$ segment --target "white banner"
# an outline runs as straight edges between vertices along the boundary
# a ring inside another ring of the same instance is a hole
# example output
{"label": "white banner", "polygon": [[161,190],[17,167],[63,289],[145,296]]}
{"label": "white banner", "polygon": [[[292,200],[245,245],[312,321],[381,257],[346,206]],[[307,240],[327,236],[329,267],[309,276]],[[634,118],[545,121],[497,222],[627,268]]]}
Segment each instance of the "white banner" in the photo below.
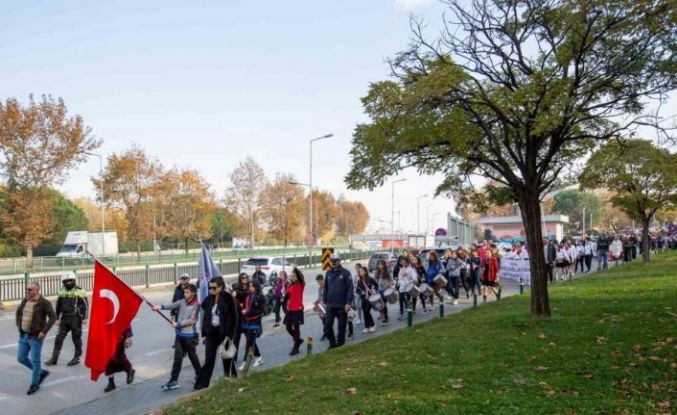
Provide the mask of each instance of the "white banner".
{"label": "white banner", "polygon": [[500,264],[500,278],[513,280],[519,282],[521,277],[525,284],[530,284],[530,264],[529,260],[521,259],[510,259],[502,258]]}

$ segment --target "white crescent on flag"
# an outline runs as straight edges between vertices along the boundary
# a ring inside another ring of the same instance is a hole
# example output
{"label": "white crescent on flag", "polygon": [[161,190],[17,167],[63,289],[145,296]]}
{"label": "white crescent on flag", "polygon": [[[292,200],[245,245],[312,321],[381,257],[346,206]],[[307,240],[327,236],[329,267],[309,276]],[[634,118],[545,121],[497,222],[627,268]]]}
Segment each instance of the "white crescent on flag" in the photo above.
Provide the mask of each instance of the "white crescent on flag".
{"label": "white crescent on flag", "polygon": [[119,300],[116,294],[111,290],[107,289],[103,289],[99,291],[99,296],[102,298],[106,298],[110,300],[113,305],[113,315],[111,319],[107,322],[105,324],[109,325],[115,322],[120,307]]}

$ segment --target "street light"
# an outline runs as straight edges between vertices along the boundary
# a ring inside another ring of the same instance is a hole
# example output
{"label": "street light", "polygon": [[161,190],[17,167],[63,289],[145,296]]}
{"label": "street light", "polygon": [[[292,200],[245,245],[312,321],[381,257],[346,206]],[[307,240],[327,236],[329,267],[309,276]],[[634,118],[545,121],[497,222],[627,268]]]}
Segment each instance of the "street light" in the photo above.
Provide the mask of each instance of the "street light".
{"label": "street light", "polygon": [[391,181],[391,185],[392,189],[391,194],[391,253],[393,253],[394,249],[393,245],[394,243],[394,188],[395,183],[397,183],[402,182],[406,180],[406,178],[402,178],[402,179]]}
{"label": "street light", "polygon": [[417,200],[417,234],[420,234],[420,201],[423,197],[424,198],[428,197],[428,194],[424,194],[424,195],[419,196]]}
{"label": "street light", "polygon": [[[334,135],[330,133],[320,137],[314,138],[309,141],[310,156],[309,161],[309,225],[310,231],[309,233],[313,239],[313,245],[316,240],[314,236],[313,229],[313,205],[312,182],[312,167],[313,143],[320,140],[329,138]],[[309,245],[309,262],[312,258],[312,249],[311,244],[307,244]]]}
{"label": "street light", "polygon": [[425,230],[426,236],[427,236],[429,232],[430,221],[429,212],[429,208],[435,205],[433,204],[431,204],[426,206],[426,232]]}
{"label": "street light", "polygon": [[95,153],[85,152],[84,154],[92,156],[98,157],[100,162],[100,167],[99,171],[100,175],[100,181],[101,203],[101,236],[102,256],[105,257],[105,213],[104,200],[103,177],[103,155]]}

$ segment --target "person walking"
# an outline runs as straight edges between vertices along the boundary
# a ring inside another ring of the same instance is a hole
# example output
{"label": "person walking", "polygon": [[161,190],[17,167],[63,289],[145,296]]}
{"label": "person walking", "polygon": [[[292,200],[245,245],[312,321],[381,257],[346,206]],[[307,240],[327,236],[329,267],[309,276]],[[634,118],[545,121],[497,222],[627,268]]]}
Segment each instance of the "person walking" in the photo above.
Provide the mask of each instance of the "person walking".
{"label": "person walking", "polygon": [[403,257],[400,261],[400,268],[398,280],[399,302],[399,306],[400,310],[398,320],[403,320],[405,317],[405,310],[411,308],[411,297],[408,290],[418,281],[418,275],[415,269],[411,265],[408,257]]}
{"label": "person walking", "polygon": [[285,326],[293,341],[293,346],[289,356],[299,354],[299,348],[303,342],[300,331],[300,326],[304,324],[304,311],[303,300],[305,285],[305,280],[301,271],[295,265],[290,276],[290,283],[287,288],[287,293],[285,298],[286,310],[284,321]]}
{"label": "person walking", "polygon": [[[353,295],[353,303],[351,307],[352,309],[356,310],[357,314],[357,318],[355,320],[355,325],[359,325],[362,324],[363,318],[363,314],[362,310],[361,299],[359,295]],[[357,284],[359,281],[359,271],[362,267],[362,263],[355,263],[355,272],[353,275],[353,286],[357,288]]]}
{"label": "person walking", "polygon": [[375,280],[369,276],[368,270],[365,268],[361,268],[358,272],[358,281],[356,289],[357,295],[361,297],[361,304],[365,326],[362,332],[366,333],[375,332],[375,324],[371,312],[372,307],[369,301],[369,296],[378,292],[378,286]]}
{"label": "person walking", "polygon": [[595,253],[596,248],[595,244],[590,237],[586,237],[585,240],[583,256],[586,269],[585,273],[589,273],[591,271],[592,263],[592,259]]}
{"label": "person walking", "polygon": [[[347,323],[347,315],[350,309],[352,303],[354,291],[350,272],[341,266],[341,259],[338,253],[333,253],[330,258],[331,268],[326,272],[325,281],[325,289],[323,295],[323,300],[327,314],[326,318],[325,331],[327,337],[330,343],[329,349],[343,346],[345,342],[345,334]],[[334,321],[338,319],[338,341],[334,330]]]}
{"label": "person walking", "polygon": [[[424,282],[426,281],[426,271],[421,262],[420,258],[414,254],[411,259],[412,267],[416,270],[417,276],[417,281],[415,285],[418,287]],[[423,309],[423,314],[427,314],[426,296],[422,294],[419,295],[421,304]],[[415,313],[416,311],[417,297],[412,298],[412,309]]]}
{"label": "person walking", "polygon": [[316,276],[316,282],[318,286],[318,292],[316,301],[314,303],[314,307],[317,312],[318,310],[318,315],[321,321],[322,325],[322,335],[320,341],[324,341],[327,339],[326,336],[325,326],[326,322],[326,309],[322,305],[323,301],[324,285],[324,277],[321,273]]}
{"label": "person walking", "polygon": [[611,243],[610,247],[610,251],[615,262],[615,265],[618,266],[619,261],[622,255],[623,249],[622,243],[621,242],[617,236],[616,235]]}
{"label": "person walking", "polygon": [[258,281],[261,286],[262,284],[262,286],[266,284],[267,280],[266,274],[262,271],[261,265],[256,265],[255,267],[255,271],[252,276],[251,280],[254,281]]}
{"label": "person walking", "polygon": [[87,315],[88,305],[86,293],[83,289],[76,285],[77,281],[76,276],[73,272],[66,272],[61,275],[62,286],[59,290],[56,305],[56,319],[55,323],[58,327],[58,333],[56,337],[53,352],[51,358],[45,362],[46,366],[56,365],[65,339],[70,331],[75,349],[73,359],[66,364],[69,366],[74,366],[80,363],[80,358],[82,355],[82,327],[87,321]]}
{"label": "person walking", "polygon": [[105,374],[108,378],[108,383],[104,390],[105,394],[116,389],[114,378],[115,373],[122,372],[126,372],[126,383],[130,384],[133,382],[135,374],[135,370],[126,355],[126,349],[131,347],[133,343],[133,332],[130,325],[122,334],[117,344],[115,353],[105,368]]}
{"label": "person walking", "polygon": [[448,280],[448,289],[453,299],[452,304],[457,306],[460,291],[460,287],[461,269],[464,265],[463,261],[458,258],[456,252],[451,251],[447,260],[446,269]]}
{"label": "person walking", "polygon": [[31,383],[26,395],[31,395],[38,391],[42,382],[51,373],[47,370],[43,370],[41,366],[41,352],[44,340],[47,334],[56,321],[56,315],[50,302],[41,296],[39,283],[29,282],[26,287],[26,294],[16,311],[15,321],[19,334],[17,357],[18,362],[32,371]]}
{"label": "person walking", "polygon": [[[215,363],[218,346],[225,342],[226,337],[233,339],[238,323],[238,316],[233,298],[225,292],[225,283],[222,277],[212,277],[209,282],[210,295],[204,299],[201,306],[202,312],[202,334],[205,347],[205,357],[204,362],[194,386],[195,391],[209,386]],[[236,377],[237,373],[232,358],[228,359],[222,359],[225,377]]]}
{"label": "person walking", "polygon": [[597,272],[604,268],[604,270],[608,269],[607,254],[609,250],[610,245],[610,241],[606,236],[602,235],[599,238],[597,242]]}
{"label": "person walking", "polygon": [[497,299],[500,300],[501,293],[501,289],[499,281],[500,277],[500,268],[498,259],[491,250],[486,250],[485,255],[485,263],[482,282],[483,288],[483,302],[486,303],[489,290],[493,292]]}
{"label": "person walking", "polygon": [[[244,272],[239,274],[237,283],[233,285],[231,294],[233,299],[237,317],[237,321],[241,323],[242,319],[241,310],[246,299],[249,294],[250,281],[248,275]],[[235,334],[232,340],[236,350],[235,356],[233,358],[233,365],[235,365],[238,359],[242,334],[242,329],[241,324],[237,324]],[[243,354],[243,362],[246,355],[246,350]]]}
{"label": "person walking", "polygon": [[153,307],[154,311],[165,310],[176,310],[176,321],[172,324],[176,331],[174,350],[174,359],[169,381],[161,387],[164,391],[179,388],[178,381],[184,358],[187,355],[194,369],[196,379],[199,374],[201,367],[199,359],[196,353],[196,346],[197,338],[196,325],[199,313],[199,304],[196,297],[197,290],[194,285],[188,284],[184,289],[183,298],[177,301],[171,303]]}
{"label": "person walking", "polygon": [[441,287],[434,283],[434,278],[440,273],[444,274],[445,270],[444,266],[437,256],[437,254],[433,249],[429,254],[428,264],[426,268],[426,281],[429,286],[433,287],[434,295],[430,296],[430,304],[432,308],[434,305],[434,297],[437,296],[442,303],[444,300],[440,292]]}
{"label": "person walking", "polygon": [[[383,293],[386,289],[394,287],[394,281],[389,272],[387,265],[385,261],[381,259],[377,261],[375,276],[378,287],[378,291],[383,297]],[[382,325],[387,325],[389,321],[389,317],[387,305],[387,302],[383,301],[383,307],[379,314]]]}
{"label": "person walking", "polygon": [[265,299],[262,293],[261,286],[257,280],[254,280],[249,287],[250,294],[246,299],[242,309],[242,330],[246,340],[245,358],[239,369],[240,371],[244,370],[247,354],[252,353],[256,359],[253,364],[254,367],[258,367],[264,363],[259,349],[256,340],[262,333],[262,326],[261,321],[264,313],[265,303]]}
{"label": "person walking", "polygon": [[286,304],[283,299],[285,298],[288,282],[288,275],[286,271],[282,270],[279,274],[279,276],[273,289],[274,304],[273,309],[275,316],[275,322],[273,327],[279,327],[282,320],[280,314],[281,309],[286,315]]}
{"label": "person walking", "polygon": [[479,257],[478,251],[476,249],[472,249],[470,258],[468,260],[469,265],[470,281],[470,287],[473,295],[477,294],[479,296],[481,293],[481,283],[482,267],[481,260]]}

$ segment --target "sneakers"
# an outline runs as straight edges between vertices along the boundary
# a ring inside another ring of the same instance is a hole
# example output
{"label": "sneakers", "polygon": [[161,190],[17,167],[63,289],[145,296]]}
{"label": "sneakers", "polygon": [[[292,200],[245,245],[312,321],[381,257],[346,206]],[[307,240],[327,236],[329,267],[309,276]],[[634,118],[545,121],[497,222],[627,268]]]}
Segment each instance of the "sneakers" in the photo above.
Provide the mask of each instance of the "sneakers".
{"label": "sneakers", "polygon": [[353,340],[353,335],[351,334],[350,333],[347,337],[348,340]]}
{"label": "sneakers", "polygon": [[239,372],[240,371],[243,371],[245,367],[246,362],[244,360],[241,365],[237,368]]}
{"label": "sneakers", "polygon": [[375,327],[373,326],[371,327],[367,330],[371,333],[375,332]]}
{"label": "sneakers", "polygon": [[294,347],[290,352],[289,355],[292,356],[299,354],[300,352],[298,347]]}
{"label": "sneakers", "polygon": [[423,309],[422,313],[423,315],[427,314],[427,309]]}
{"label": "sneakers", "polygon": [[400,320],[404,320],[404,316],[403,314],[399,314],[398,319],[398,320],[402,321]]}
{"label": "sneakers", "polygon": [[40,388],[40,386],[38,385],[32,384],[27,392],[27,395],[31,395],[38,391]]}
{"label": "sneakers", "polygon": [[253,367],[258,367],[262,365],[264,363],[262,357],[257,357],[253,364]]}
{"label": "sneakers", "polygon": [[359,319],[358,319],[354,322],[355,325],[359,325],[363,322]]}
{"label": "sneakers", "polygon": [[458,300],[456,299],[454,299],[452,303],[453,305],[457,305],[458,304]]}
{"label": "sneakers", "polygon": [[57,364],[57,358],[52,357],[52,358],[48,360],[44,363],[46,367],[47,366],[52,366]]}
{"label": "sneakers", "polygon": [[279,327],[280,325],[279,321],[278,323],[277,321],[276,323],[274,323],[273,327],[276,328],[274,327]]}
{"label": "sneakers", "polygon": [[388,325],[389,321],[389,320],[386,319],[382,321],[382,325],[384,326]]}
{"label": "sneakers", "polygon": [[366,328],[362,330],[362,333],[366,333],[365,334],[369,332],[370,331],[369,328]]}
{"label": "sneakers", "polygon": [[176,389],[179,387],[178,383],[174,381],[169,381],[169,382],[162,386],[161,389],[165,391]]}

